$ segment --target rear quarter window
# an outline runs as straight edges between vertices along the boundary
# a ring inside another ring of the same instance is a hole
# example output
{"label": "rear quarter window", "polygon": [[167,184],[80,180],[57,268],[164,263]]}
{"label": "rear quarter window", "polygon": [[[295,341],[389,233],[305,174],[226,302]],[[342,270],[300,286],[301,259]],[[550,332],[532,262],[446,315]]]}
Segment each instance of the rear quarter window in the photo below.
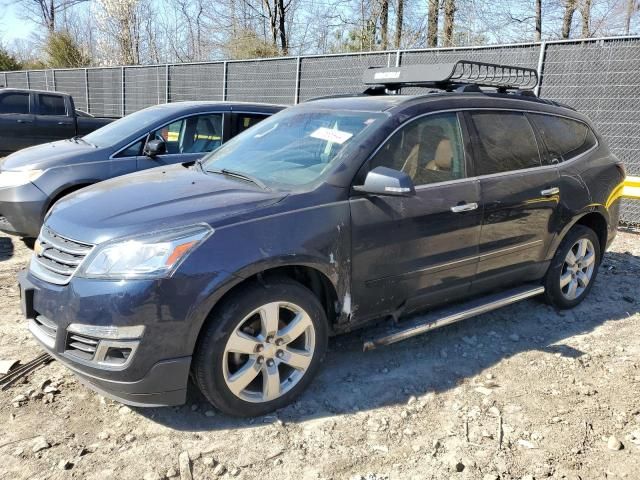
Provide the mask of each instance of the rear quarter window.
{"label": "rear quarter window", "polygon": [[60,96],[56,95],[51,95],[43,94],[39,96],[39,111],[40,115],[65,116],[66,114],[66,108],[64,98]]}
{"label": "rear quarter window", "polygon": [[540,114],[530,114],[531,119],[538,131],[547,148],[549,155],[549,161],[553,163],[570,159],[587,151],[594,147],[597,143],[595,135],[587,125],[581,122],[566,118],[552,115]]}

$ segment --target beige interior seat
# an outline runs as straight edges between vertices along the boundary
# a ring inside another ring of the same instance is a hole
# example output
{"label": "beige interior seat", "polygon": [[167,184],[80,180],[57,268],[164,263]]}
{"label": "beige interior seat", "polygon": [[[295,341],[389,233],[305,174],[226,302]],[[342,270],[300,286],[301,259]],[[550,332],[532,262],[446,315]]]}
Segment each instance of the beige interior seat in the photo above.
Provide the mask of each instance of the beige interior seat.
{"label": "beige interior seat", "polygon": [[440,140],[440,141],[436,149],[433,160],[429,161],[426,166],[426,169],[440,171],[451,171],[453,162],[453,150],[451,142],[447,137]]}

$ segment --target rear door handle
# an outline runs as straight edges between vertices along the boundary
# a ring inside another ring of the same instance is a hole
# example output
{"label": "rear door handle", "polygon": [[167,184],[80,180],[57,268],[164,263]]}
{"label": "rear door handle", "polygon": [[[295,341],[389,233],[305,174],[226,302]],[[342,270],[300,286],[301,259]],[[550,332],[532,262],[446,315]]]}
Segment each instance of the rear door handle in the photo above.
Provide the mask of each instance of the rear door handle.
{"label": "rear door handle", "polygon": [[17,123],[32,123],[32,121],[19,119],[18,118]]}
{"label": "rear door handle", "polygon": [[557,187],[553,187],[551,188],[542,190],[540,193],[541,193],[541,195],[546,197],[555,195],[559,193],[560,191],[561,190]]}
{"label": "rear door handle", "polygon": [[450,208],[452,212],[457,213],[475,210],[478,208],[478,203],[472,202],[474,203],[466,203],[459,205],[455,205]]}

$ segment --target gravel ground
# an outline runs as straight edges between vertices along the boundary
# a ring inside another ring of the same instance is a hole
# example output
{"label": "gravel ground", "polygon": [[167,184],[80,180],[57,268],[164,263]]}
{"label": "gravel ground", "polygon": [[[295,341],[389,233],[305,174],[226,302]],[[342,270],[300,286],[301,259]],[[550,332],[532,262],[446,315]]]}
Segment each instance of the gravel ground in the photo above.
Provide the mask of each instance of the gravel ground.
{"label": "gravel ground", "polygon": [[[80,385],[71,374],[55,362],[32,373],[24,383],[0,393],[0,479],[154,479],[169,478],[320,479],[516,479],[565,478],[569,479],[640,478],[640,234],[620,232],[610,252],[606,255],[595,286],[588,299],[573,311],[558,312],[533,299],[383,349],[362,353],[362,341],[373,333],[365,330],[333,339],[322,373],[297,403],[272,415],[250,420],[231,419],[216,412],[194,391],[187,405],[178,408],[132,409],[106,399]],[[24,363],[41,353],[20,315],[15,275],[27,263],[29,252],[18,238],[0,237],[0,360],[19,359]]]}

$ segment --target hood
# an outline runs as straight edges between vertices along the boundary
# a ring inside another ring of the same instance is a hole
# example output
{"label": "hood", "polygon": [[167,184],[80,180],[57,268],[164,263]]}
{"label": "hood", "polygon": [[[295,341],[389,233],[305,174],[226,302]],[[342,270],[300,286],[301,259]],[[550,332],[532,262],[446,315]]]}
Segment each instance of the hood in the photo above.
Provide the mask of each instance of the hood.
{"label": "hood", "polygon": [[0,170],[20,170],[45,169],[54,166],[61,166],[69,164],[77,163],[98,151],[102,150],[81,141],[67,140],[62,140],[55,142],[34,146],[21,150],[10,155],[5,158],[0,165]]}
{"label": "hood", "polygon": [[113,238],[202,222],[215,226],[222,219],[278,202],[286,194],[263,190],[253,184],[221,175],[205,173],[179,164],[168,167],[159,167],[111,179],[80,190],[57,203],[44,223],[58,234],[81,242],[100,243]]}

